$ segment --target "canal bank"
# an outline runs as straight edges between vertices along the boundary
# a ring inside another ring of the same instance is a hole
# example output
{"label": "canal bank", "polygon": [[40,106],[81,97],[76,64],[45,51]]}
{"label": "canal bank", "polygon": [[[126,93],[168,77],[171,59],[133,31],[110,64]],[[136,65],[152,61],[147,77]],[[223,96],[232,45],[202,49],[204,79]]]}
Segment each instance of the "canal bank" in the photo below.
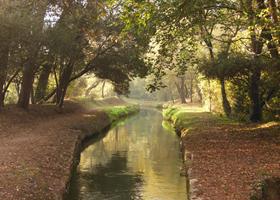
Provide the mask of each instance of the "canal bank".
{"label": "canal bank", "polygon": [[[262,123],[255,124],[247,123],[239,123],[220,116],[205,112],[200,108],[180,105],[169,106],[164,108],[163,114],[166,119],[172,122],[182,140],[182,143],[188,180],[190,187],[189,194],[190,200],[194,200],[198,199],[203,200],[226,200],[267,199],[272,200],[279,199],[279,196],[268,198],[267,194],[276,194],[274,189],[267,189],[267,182],[274,182],[264,180],[275,180],[274,177],[280,177],[280,163],[279,159],[280,153],[280,126],[278,122]],[[272,193],[266,192],[272,190]]]}
{"label": "canal bank", "polygon": [[61,200],[67,189],[71,172],[74,166],[79,147],[82,142],[100,132],[117,120],[133,113],[138,112],[139,108],[128,104],[118,99],[115,99],[103,107],[101,106],[97,109],[90,109],[73,102],[67,102],[63,111],[57,112],[55,106],[49,105],[35,105],[27,112],[12,106],[10,106],[1,112],[0,117],[1,122],[0,127],[1,132],[0,137],[0,148],[1,152],[0,159],[1,164],[0,171],[0,199],[11,200]]}

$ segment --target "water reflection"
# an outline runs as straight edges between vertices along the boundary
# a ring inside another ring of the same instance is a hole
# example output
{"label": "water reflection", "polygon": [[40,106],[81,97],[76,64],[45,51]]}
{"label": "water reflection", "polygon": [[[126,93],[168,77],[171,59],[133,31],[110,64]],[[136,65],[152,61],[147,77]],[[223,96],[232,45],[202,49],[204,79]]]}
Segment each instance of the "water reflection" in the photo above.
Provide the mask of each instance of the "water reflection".
{"label": "water reflection", "polygon": [[181,200],[186,199],[186,189],[185,178],[180,176],[180,168],[182,165],[181,156],[179,150],[179,142],[177,136],[162,128],[162,118],[160,112],[144,110],[140,114],[129,119],[127,122],[117,126],[108,132],[108,134],[103,138],[89,146],[82,152],[79,166],[71,187],[71,191],[69,199],[96,200],[112,199],[125,200],[133,199],[156,200]]}

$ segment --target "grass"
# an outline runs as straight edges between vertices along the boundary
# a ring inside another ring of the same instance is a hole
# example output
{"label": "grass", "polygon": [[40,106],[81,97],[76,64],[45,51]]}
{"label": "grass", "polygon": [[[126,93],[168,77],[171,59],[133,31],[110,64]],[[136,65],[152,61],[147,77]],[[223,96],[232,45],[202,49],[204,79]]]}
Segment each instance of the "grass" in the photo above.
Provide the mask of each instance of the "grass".
{"label": "grass", "polygon": [[139,106],[135,104],[133,104],[117,97],[109,97],[107,98],[101,99],[81,98],[76,98],[75,100],[86,108],[90,110],[91,109],[96,109],[104,111],[108,116],[111,122],[111,123],[116,121],[127,116],[135,113],[139,111]]}
{"label": "grass", "polygon": [[163,114],[164,118],[172,122],[177,131],[179,131],[185,128],[190,129],[192,129],[200,127],[207,121],[207,123],[220,124],[235,124],[238,122],[231,119],[221,116],[213,114],[212,113],[203,111],[203,109],[198,107],[194,107],[179,105],[175,105],[177,106],[166,107],[168,108],[163,109]]}
{"label": "grass", "polygon": [[162,123],[162,127],[166,130],[171,133],[175,133],[174,127],[173,126],[169,121],[163,120]]}
{"label": "grass", "polygon": [[131,114],[133,114],[139,111],[139,106],[133,105],[123,105],[121,106],[116,106],[105,108],[105,111],[109,117],[111,121],[112,122],[113,122],[123,117],[127,116]]}

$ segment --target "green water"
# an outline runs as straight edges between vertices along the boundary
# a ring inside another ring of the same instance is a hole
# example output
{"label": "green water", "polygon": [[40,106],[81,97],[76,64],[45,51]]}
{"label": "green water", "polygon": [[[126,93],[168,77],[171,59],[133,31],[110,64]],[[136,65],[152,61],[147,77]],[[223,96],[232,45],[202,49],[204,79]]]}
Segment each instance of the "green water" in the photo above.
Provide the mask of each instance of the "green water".
{"label": "green water", "polygon": [[69,200],[128,200],[132,199],[155,200],[183,200],[187,199],[186,192],[186,179],[180,176],[180,169],[183,165],[182,162],[179,144],[179,139],[172,130],[168,131],[162,127],[162,118],[161,113],[155,110],[143,110],[137,115],[132,117],[108,131],[106,135],[94,141],[82,152],[79,166],[71,184]]}

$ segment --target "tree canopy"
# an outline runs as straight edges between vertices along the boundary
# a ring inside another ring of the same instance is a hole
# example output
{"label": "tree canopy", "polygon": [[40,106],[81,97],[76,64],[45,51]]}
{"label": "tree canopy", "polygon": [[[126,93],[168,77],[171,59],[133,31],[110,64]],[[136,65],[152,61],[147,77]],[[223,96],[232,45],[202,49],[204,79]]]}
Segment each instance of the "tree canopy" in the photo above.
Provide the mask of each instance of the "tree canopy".
{"label": "tree canopy", "polygon": [[[183,101],[189,93],[193,94],[193,81],[195,81],[198,95],[203,102],[212,101],[213,94],[221,97],[214,101],[221,105],[225,114],[231,116],[240,112],[250,116],[251,121],[258,121],[262,119],[262,113],[270,108],[279,106],[279,46],[280,36],[279,13],[279,2],[275,0],[185,0],[160,1],[112,0],[100,2],[90,0],[40,1],[27,0],[23,1],[3,1],[0,10],[0,63],[1,67],[0,86],[0,100],[3,107],[10,87],[16,88],[19,106],[26,109],[30,103],[41,103],[51,98],[61,108],[69,85],[87,75],[106,80],[112,84],[116,94],[129,94],[130,82],[137,77],[144,78],[149,75],[147,89],[151,91],[159,90],[167,86],[166,76],[173,80],[177,77],[172,89],[177,88]],[[242,106],[248,108],[239,110]],[[210,88],[214,86],[215,92]]]}

